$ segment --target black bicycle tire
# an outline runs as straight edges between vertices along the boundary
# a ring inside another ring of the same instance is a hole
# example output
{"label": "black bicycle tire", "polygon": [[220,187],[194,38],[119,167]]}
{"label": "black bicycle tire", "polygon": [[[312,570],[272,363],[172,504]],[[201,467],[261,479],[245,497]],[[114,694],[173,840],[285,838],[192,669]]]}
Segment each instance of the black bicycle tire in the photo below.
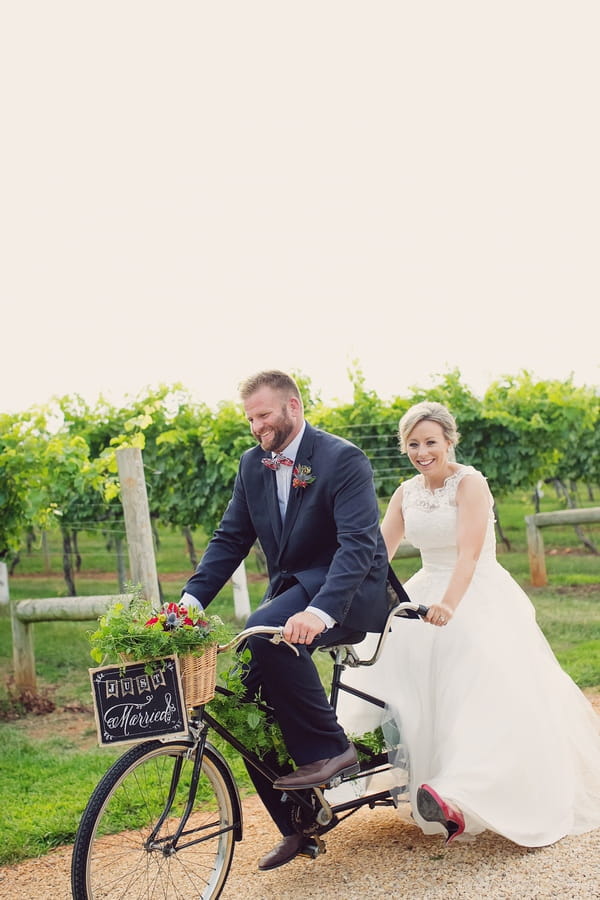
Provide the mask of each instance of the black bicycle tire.
{"label": "black bicycle tire", "polygon": [[[167,743],[153,741],[133,746],[111,766],[95,788],[82,815],[73,849],[71,871],[71,886],[74,900],[94,900],[94,890],[105,891],[104,887],[92,883],[92,854],[98,826],[110,801],[129,776],[137,778],[136,772],[146,761],[186,754],[193,745],[190,741],[180,740]],[[217,900],[225,885],[233,857],[236,839],[241,833],[241,821],[234,822],[235,818],[241,815],[237,792],[226,764],[216,750],[207,744],[204,750],[202,765],[202,773],[209,781],[218,805],[219,815],[225,817],[232,827],[221,836],[214,869],[213,886],[209,893],[198,894],[204,900]],[[131,887],[134,882],[130,881],[129,887],[113,896],[132,897]],[[144,893],[144,897],[152,898],[152,893]],[[112,896],[104,892],[101,897]],[[166,896],[163,891],[159,896]]]}

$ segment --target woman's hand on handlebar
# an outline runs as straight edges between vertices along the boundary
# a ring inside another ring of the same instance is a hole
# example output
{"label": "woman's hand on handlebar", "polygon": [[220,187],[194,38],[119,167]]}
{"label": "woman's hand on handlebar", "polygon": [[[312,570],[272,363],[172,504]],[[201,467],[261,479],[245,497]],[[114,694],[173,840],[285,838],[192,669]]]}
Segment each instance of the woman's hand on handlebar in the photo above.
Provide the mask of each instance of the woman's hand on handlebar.
{"label": "woman's hand on handlebar", "polygon": [[424,620],[430,624],[440,627],[447,625],[453,616],[453,610],[444,604],[431,604]]}

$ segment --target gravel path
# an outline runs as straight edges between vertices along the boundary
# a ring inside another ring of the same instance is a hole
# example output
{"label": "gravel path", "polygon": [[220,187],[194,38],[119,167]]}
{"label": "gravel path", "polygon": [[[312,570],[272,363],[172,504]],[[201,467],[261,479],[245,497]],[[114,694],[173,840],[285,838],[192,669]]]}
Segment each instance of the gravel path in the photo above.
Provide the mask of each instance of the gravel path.
{"label": "gravel path", "polygon": [[[221,900],[269,900],[274,897],[289,900],[316,898],[323,900],[360,900],[390,896],[415,900],[561,900],[589,900],[600,897],[600,829],[578,837],[568,837],[549,847],[532,849],[522,848],[488,831],[470,842],[458,842],[446,848],[440,836],[424,836],[417,827],[402,820],[394,809],[361,810],[325,836],[327,852],[314,860],[299,858],[275,871],[259,873],[256,866],[258,858],[275,844],[280,837],[258,800],[253,797],[244,800],[244,839],[236,848],[232,868]],[[71,846],[15,866],[0,868],[0,900],[72,900],[69,886]],[[600,693],[587,694],[600,713]]]}
{"label": "gravel path", "polygon": [[[244,802],[245,838],[236,848],[232,869],[221,900],[252,900],[314,898],[354,900],[384,897],[409,897],[413,900],[447,900],[454,897],[463,900],[499,900],[505,898],[524,900],[587,900],[600,897],[600,829],[579,837],[569,837],[549,847],[538,849],[521,848],[491,833],[485,833],[470,843],[457,843],[446,848],[440,837],[423,835],[417,827],[401,821],[394,809],[362,810],[326,836],[327,852],[313,861],[299,858],[276,870],[261,874],[256,867],[257,859],[277,841],[278,835],[255,797]],[[0,899],[5,900],[70,900],[69,875],[71,847],[66,847],[37,860],[0,869]]]}

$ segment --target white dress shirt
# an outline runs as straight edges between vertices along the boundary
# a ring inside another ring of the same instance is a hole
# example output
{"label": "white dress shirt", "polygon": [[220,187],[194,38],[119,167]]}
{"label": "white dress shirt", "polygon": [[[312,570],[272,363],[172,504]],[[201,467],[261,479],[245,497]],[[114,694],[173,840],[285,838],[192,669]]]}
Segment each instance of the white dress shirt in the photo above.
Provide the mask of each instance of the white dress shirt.
{"label": "white dress shirt", "polygon": [[[284,521],[291,488],[294,466],[284,465],[280,465],[276,472],[277,493],[282,522]],[[286,448],[279,453],[272,452],[272,457],[274,458],[279,455],[287,457],[295,464],[296,457],[305,429],[305,423],[300,432]]]}
{"label": "white dress shirt", "polygon": [[[280,465],[276,472],[278,502],[281,514],[282,522],[284,521],[291,487],[294,466]],[[305,431],[306,423],[304,423],[300,431],[292,441],[279,454],[272,453],[273,458],[280,455],[290,458],[294,464],[301,441]],[[313,613],[325,623],[327,629],[333,627],[336,623],[334,619],[326,612],[314,606],[310,606],[309,611]]]}

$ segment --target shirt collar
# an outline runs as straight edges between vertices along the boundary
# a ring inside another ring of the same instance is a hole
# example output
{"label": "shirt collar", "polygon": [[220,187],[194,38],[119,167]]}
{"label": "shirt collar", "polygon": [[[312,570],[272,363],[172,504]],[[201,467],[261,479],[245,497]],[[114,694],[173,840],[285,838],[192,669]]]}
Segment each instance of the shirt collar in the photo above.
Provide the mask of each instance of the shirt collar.
{"label": "shirt collar", "polygon": [[[306,422],[304,422],[300,431],[290,443],[280,452],[285,456],[289,458],[294,462],[306,427]],[[272,453],[273,458],[278,454]]]}

